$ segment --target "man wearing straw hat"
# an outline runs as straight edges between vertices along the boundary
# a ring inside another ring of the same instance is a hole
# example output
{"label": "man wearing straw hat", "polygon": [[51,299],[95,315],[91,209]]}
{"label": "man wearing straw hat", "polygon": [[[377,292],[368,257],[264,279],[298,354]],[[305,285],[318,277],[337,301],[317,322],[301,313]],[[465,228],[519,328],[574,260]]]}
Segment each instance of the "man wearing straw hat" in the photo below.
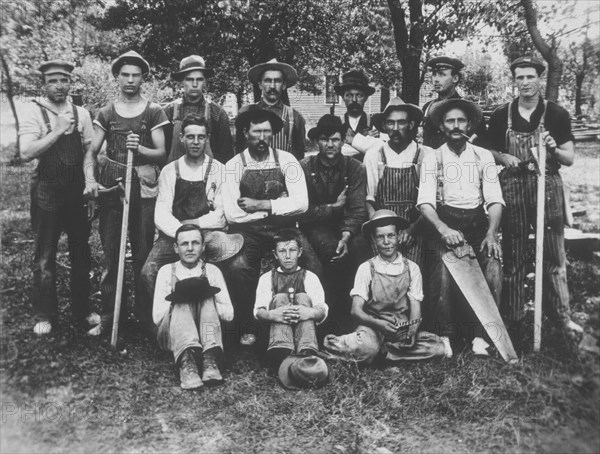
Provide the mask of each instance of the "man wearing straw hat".
{"label": "man wearing straw hat", "polygon": [[498,233],[504,202],[493,157],[490,151],[468,143],[468,135],[482,120],[483,114],[478,105],[463,99],[448,99],[435,105],[430,114],[433,122],[444,131],[446,143],[433,152],[427,154],[423,160],[417,205],[428,222],[427,245],[428,304],[433,317],[434,331],[440,336],[451,353],[451,343],[464,338],[472,343],[472,350],[476,355],[487,356],[489,344],[485,341],[483,327],[468,303],[464,299],[443,259],[444,254],[451,248],[458,258],[464,257],[463,251],[476,257],[495,302],[498,306],[502,283],[502,254]]}
{"label": "man wearing straw hat", "polygon": [[541,78],[546,66],[536,57],[521,57],[512,62],[510,67],[519,95],[516,99],[498,108],[491,116],[485,145],[494,152],[497,164],[505,166],[499,178],[507,205],[502,222],[505,280],[502,307],[503,314],[509,323],[518,322],[524,315],[525,250],[531,226],[536,224],[537,177],[535,165],[523,166],[523,162],[535,158],[531,151],[537,149],[540,134],[542,134],[547,153],[546,176],[545,228],[544,239],[544,269],[547,274],[548,290],[544,299],[548,301],[554,316],[566,332],[582,333],[582,328],[571,320],[564,240],[564,200],[562,182],[559,172],[560,165],[571,166],[574,160],[574,138],[571,132],[570,116],[566,110],[554,102],[543,99],[540,92]]}
{"label": "man wearing straw hat", "polygon": [[86,110],[73,104],[68,101],[73,64],[60,60],[43,62],[40,68],[45,95],[36,106],[32,105],[23,116],[20,126],[21,156],[24,161],[37,159],[38,163],[31,191],[31,214],[32,228],[36,235],[35,254],[34,258],[32,302],[35,314],[34,334],[39,335],[49,334],[58,317],[58,304],[56,290],[56,252],[61,230],[65,230],[68,236],[71,276],[72,313],[75,321],[97,326],[101,318],[91,311],[89,296],[90,247],[88,242],[90,227],[83,194],[85,184],[83,161],[84,153],[89,149],[93,136],[91,118]]}
{"label": "man wearing straw hat", "polygon": [[[265,110],[271,111],[282,119],[283,125],[280,131],[273,136],[272,147],[293,154],[298,161],[305,157],[305,119],[298,111],[283,103],[282,96],[285,90],[296,84],[298,77],[296,70],[289,64],[278,62],[275,58],[267,62],[253,66],[248,72],[248,79],[253,85],[258,85],[261,91],[261,99],[256,105]],[[238,128],[236,134],[236,151],[241,153],[246,147],[245,133]],[[243,113],[249,106],[240,108],[239,114]]]}
{"label": "man wearing straw hat", "polygon": [[165,132],[168,154],[168,162],[175,161],[185,154],[179,139],[181,132],[181,124],[184,117],[189,114],[196,114],[206,119],[209,137],[206,150],[206,154],[213,157],[221,163],[226,163],[233,155],[233,145],[228,115],[222,107],[206,98],[203,90],[207,80],[214,72],[212,68],[207,68],[204,59],[197,55],[190,55],[181,60],[178,71],[174,72],[171,77],[182,84],[183,92],[183,97],[172,102],[163,108],[171,124],[165,128]]}
{"label": "man wearing straw hat", "polygon": [[163,265],[177,261],[178,257],[173,248],[175,233],[184,224],[194,224],[202,229],[204,238],[204,260],[214,263],[221,262],[238,253],[243,243],[243,238],[240,234],[228,235],[221,231],[227,226],[223,209],[222,194],[222,186],[224,179],[224,165],[206,154],[208,143],[208,131],[206,119],[196,114],[189,114],[182,120],[181,133],[178,139],[182,145],[185,155],[170,163],[162,169],[159,179],[159,191],[155,209],[154,221],[159,234],[141,272],[143,297],[141,303],[145,305],[151,305],[157,273]]}
{"label": "man wearing straw hat", "polygon": [[[114,187],[117,183],[117,178],[125,178],[128,153],[133,153],[134,171],[132,175],[128,230],[132,250],[135,287],[136,313],[142,325],[151,326],[152,320],[149,305],[142,305],[140,273],[154,242],[154,209],[158,188],[159,165],[164,163],[166,157],[163,127],[169,122],[161,107],[142,97],[141,86],[150,69],[148,62],[135,51],[130,51],[113,60],[111,69],[120,89],[119,98],[100,109],[94,122],[94,139],[85,160],[86,176],[86,194],[92,198],[96,198],[101,187]],[[103,249],[103,261],[104,267],[101,283],[102,304],[103,308],[102,324],[90,331],[89,335],[100,335],[110,324],[115,299],[120,242],[120,233],[123,210],[122,202],[116,197],[101,197],[99,207],[99,231]],[[105,139],[107,143],[106,155],[97,156]],[[98,166],[98,181],[93,175]]]}

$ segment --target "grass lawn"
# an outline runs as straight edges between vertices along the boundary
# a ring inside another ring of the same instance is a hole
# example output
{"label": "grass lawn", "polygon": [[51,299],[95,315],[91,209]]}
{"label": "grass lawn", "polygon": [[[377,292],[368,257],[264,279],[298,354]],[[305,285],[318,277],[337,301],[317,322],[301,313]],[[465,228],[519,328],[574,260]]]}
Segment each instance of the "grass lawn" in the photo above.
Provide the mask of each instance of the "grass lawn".
{"label": "grass lawn", "polygon": [[[321,390],[289,392],[280,387],[273,371],[263,367],[252,352],[229,348],[223,369],[226,384],[196,393],[182,391],[170,355],[157,351],[140,335],[134,322],[123,327],[120,348],[113,351],[107,339],[93,340],[69,325],[67,258],[64,237],[59,250],[59,297],[61,305],[61,326],[50,338],[41,340],[33,335],[29,300],[33,238],[29,223],[28,183],[32,165],[1,167],[0,219],[2,238],[0,284],[1,307],[0,364],[1,452],[290,452],[294,453],[481,452],[600,452],[600,369],[597,355],[571,349],[549,321],[544,324],[542,353],[524,353],[518,365],[510,366],[498,358],[488,360],[476,359],[468,352],[457,352],[453,359],[397,367],[362,370],[346,364],[334,364],[334,381]],[[586,332],[597,337],[600,327],[600,263],[570,259],[569,272],[574,309],[585,322]],[[590,230],[598,231],[598,153],[586,146],[578,158],[588,163],[566,178],[576,184],[575,195],[586,207]],[[97,291],[100,274],[98,235],[93,236],[93,292]]]}

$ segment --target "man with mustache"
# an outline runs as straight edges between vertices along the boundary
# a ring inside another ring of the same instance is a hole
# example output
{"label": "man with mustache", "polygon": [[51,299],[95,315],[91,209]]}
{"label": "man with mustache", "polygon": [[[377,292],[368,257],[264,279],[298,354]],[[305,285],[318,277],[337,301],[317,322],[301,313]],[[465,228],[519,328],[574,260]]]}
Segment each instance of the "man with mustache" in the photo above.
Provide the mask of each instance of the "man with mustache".
{"label": "man with mustache", "polygon": [[420,169],[425,151],[415,140],[416,130],[423,116],[421,109],[414,105],[405,103],[399,98],[392,98],[382,113],[373,116],[373,123],[377,129],[389,137],[388,142],[357,134],[352,143],[357,149],[365,151],[364,165],[367,173],[367,193],[366,204],[368,215],[372,216],[376,210],[387,209],[392,210],[401,217],[410,221],[410,226],[400,232],[399,244],[403,253],[418,265],[422,267],[423,257],[423,238],[419,227],[422,223],[421,215],[416,208]]}
{"label": "man with mustache", "polygon": [[31,216],[32,228],[35,233],[35,249],[32,290],[32,303],[35,313],[34,334],[39,335],[49,334],[58,318],[58,305],[56,283],[56,262],[57,246],[62,229],[68,234],[71,282],[72,310],[74,321],[88,325],[97,325],[100,321],[100,316],[92,311],[89,299],[90,285],[89,281],[90,261],[89,235],[90,229],[83,193],[85,185],[83,161],[84,153],[89,149],[93,135],[90,114],[83,108],[68,102],[73,64],[60,60],[53,60],[42,63],[39,68],[43,84],[44,96],[37,105],[31,105],[22,117],[19,130],[21,147],[21,158],[25,161],[37,159],[38,163],[31,190]]}
{"label": "man with mustache", "polygon": [[[442,145],[445,141],[445,135],[433,122],[430,118],[430,112],[436,103],[440,102],[446,99],[459,99],[463,98],[456,92],[456,87],[462,78],[461,70],[465,66],[459,59],[446,56],[440,56],[430,59],[425,65],[431,69],[431,80],[434,90],[438,95],[437,99],[426,103],[423,107],[424,116],[423,125],[423,144],[435,149]],[[485,134],[486,128],[484,119],[473,132],[477,136],[480,137]],[[476,137],[471,138],[475,140]]]}
{"label": "man with mustache", "polygon": [[375,92],[375,88],[369,85],[369,80],[366,74],[359,70],[352,70],[342,75],[342,82],[334,88],[337,95],[341,96],[347,110],[344,116],[344,124],[346,128],[342,153],[354,157],[362,162],[363,156],[361,152],[352,146],[352,141],[357,133],[367,136],[379,137],[378,131],[369,125],[369,119],[367,115],[364,111],[364,106],[368,98]]}
{"label": "man with mustache", "polygon": [[319,155],[307,157],[301,161],[308,189],[309,205],[307,212],[300,217],[300,226],[315,250],[323,266],[323,280],[328,303],[331,310],[330,322],[324,328],[331,330],[342,328],[350,322],[350,300],[349,295],[356,269],[372,255],[370,245],[360,233],[360,227],[366,216],[365,202],[367,177],[364,168],[356,159],[342,155],[341,150],[347,127],[338,116],[327,114],[320,118],[316,126],[308,131],[308,137],[317,143]]}
{"label": "man with mustache", "polygon": [[[242,334],[240,341],[245,346],[253,345],[257,339],[257,325],[253,320],[253,311],[262,258],[269,258],[274,247],[274,237],[281,228],[296,228],[296,216],[305,212],[308,207],[307,187],[302,167],[292,154],[272,147],[272,138],[283,129],[283,120],[272,111],[263,109],[256,105],[251,105],[236,118],[236,127],[245,134],[247,148],[226,163],[223,195],[224,210],[229,226],[229,233],[242,233],[244,240],[244,246],[241,252],[232,259],[225,274],[236,310],[236,318]],[[301,242],[304,246],[301,262],[302,267],[320,275],[322,267],[307,239],[297,230]]]}
{"label": "man with mustache", "polygon": [[[118,178],[125,178],[128,153],[133,153],[134,170],[132,174],[128,229],[132,251],[135,288],[135,308],[137,316],[144,327],[153,327],[151,305],[142,303],[142,297],[140,273],[154,242],[154,210],[158,187],[159,165],[163,164],[166,158],[163,128],[169,121],[160,106],[142,97],[141,87],[150,69],[148,62],[135,51],[130,51],[113,60],[111,69],[119,88],[119,99],[101,108],[94,121],[94,139],[85,157],[86,181],[85,194],[91,198],[97,198],[99,188],[116,186]],[[110,326],[115,298],[119,255],[121,222],[123,214],[123,205],[114,192],[111,197],[101,197],[99,205],[99,231],[102,244],[104,269],[102,275],[101,286],[103,312],[101,324],[91,330],[88,334],[97,336]],[[105,154],[98,160],[99,154],[105,139],[107,143]],[[98,181],[94,175],[98,166]]]}
{"label": "man with mustache", "polygon": [[478,105],[462,99],[448,99],[435,105],[430,114],[432,120],[444,133],[447,142],[433,152],[427,154],[423,159],[417,205],[428,222],[427,243],[428,304],[433,324],[432,331],[441,336],[447,348],[447,355],[451,356],[451,343],[463,338],[472,341],[472,350],[476,355],[487,356],[489,344],[484,340],[484,330],[473,311],[460,292],[441,257],[451,248],[460,258],[463,250],[476,256],[492,294],[498,305],[502,283],[502,252],[498,237],[498,231],[504,203],[493,156],[490,151],[468,143],[468,134],[481,122],[483,114]]}
{"label": "man with mustache", "polygon": [[181,83],[183,90],[183,97],[172,102],[163,108],[171,124],[165,128],[166,145],[169,151],[168,162],[173,162],[185,154],[180,138],[182,119],[189,114],[195,114],[206,119],[208,134],[210,138],[205,150],[206,154],[213,157],[223,164],[233,156],[233,145],[228,115],[222,107],[208,100],[203,93],[207,78],[212,76],[214,70],[206,67],[204,59],[197,55],[191,55],[181,60],[178,71],[172,74],[172,78]]}
{"label": "man with mustache", "polygon": [[512,62],[510,68],[520,96],[499,108],[491,116],[489,129],[485,142],[486,146],[493,150],[498,164],[505,166],[499,177],[507,204],[502,222],[505,282],[502,308],[503,316],[511,323],[516,324],[524,315],[525,250],[529,233],[536,222],[537,190],[537,178],[534,166],[524,167],[519,164],[534,157],[531,150],[537,150],[540,133],[547,152],[544,251],[544,265],[548,286],[544,300],[549,302],[554,316],[567,334],[583,332],[582,327],[571,320],[564,242],[564,202],[562,182],[559,172],[560,165],[571,166],[574,160],[574,138],[571,132],[570,116],[566,110],[554,102],[543,99],[540,90],[541,78],[546,66],[538,59],[533,57],[521,57]]}
{"label": "man with mustache", "polygon": [[[261,91],[261,98],[258,103],[244,106],[239,110],[239,116],[243,113],[252,105],[275,113],[282,121],[283,126],[279,132],[272,137],[272,147],[291,153],[298,161],[305,157],[305,120],[299,112],[283,102],[282,97],[286,89],[296,84],[298,77],[296,70],[290,65],[278,62],[275,58],[267,62],[253,66],[248,72],[248,80],[254,85],[258,85]],[[238,154],[246,148],[247,142],[244,131],[238,128],[236,132],[236,150]]]}

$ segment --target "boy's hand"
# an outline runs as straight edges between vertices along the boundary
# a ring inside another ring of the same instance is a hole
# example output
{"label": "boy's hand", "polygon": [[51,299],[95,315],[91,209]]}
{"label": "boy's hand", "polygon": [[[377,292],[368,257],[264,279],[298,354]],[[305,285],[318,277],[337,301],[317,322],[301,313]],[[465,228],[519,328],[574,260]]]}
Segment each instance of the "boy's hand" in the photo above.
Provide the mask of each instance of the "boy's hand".
{"label": "boy's hand", "polygon": [[268,312],[270,321],[274,323],[279,323],[290,324],[290,323],[285,315],[285,311],[287,308],[286,306],[282,306],[275,309],[269,310]]}
{"label": "boy's hand", "polygon": [[377,326],[378,325],[379,327],[381,332],[385,335],[392,336],[396,334],[398,329],[397,325],[395,323],[385,320],[378,320]]}

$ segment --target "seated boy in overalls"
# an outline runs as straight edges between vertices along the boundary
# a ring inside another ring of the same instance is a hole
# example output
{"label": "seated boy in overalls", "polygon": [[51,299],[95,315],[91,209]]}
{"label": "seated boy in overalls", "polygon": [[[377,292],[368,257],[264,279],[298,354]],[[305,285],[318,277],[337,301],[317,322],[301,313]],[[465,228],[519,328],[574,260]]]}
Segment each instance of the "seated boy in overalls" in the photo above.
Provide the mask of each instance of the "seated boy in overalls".
{"label": "seated boy in overalls", "polygon": [[410,223],[390,210],[377,210],[369,221],[363,224],[362,233],[374,242],[378,255],[360,265],[356,273],[354,287],[351,291],[352,301],[351,313],[358,326],[354,332],[342,336],[328,335],[324,341],[324,349],[335,356],[368,365],[381,353],[387,361],[419,360],[445,355],[445,345],[434,334],[419,330],[421,319],[421,302],[423,298],[421,271],[417,265],[403,256],[399,251],[399,232],[409,227]]}
{"label": "seated boy in overalls", "polygon": [[269,340],[267,350],[267,355],[271,361],[277,365],[287,356],[294,353],[303,356],[314,355],[318,350],[316,331],[316,325],[324,321],[328,313],[328,307],[325,301],[323,288],[318,277],[310,271],[298,266],[298,260],[302,253],[302,243],[294,230],[282,230],[275,235],[274,241],[275,245],[274,254],[277,263],[277,267],[261,276],[258,283],[254,313],[256,319],[269,325]]}
{"label": "seated boy in overalls", "polygon": [[[194,389],[202,387],[204,383],[218,383],[223,380],[217,365],[217,357],[223,349],[220,321],[232,321],[234,313],[233,308],[222,273],[216,266],[202,260],[203,238],[200,228],[192,224],[184,224],[176,231],[174,248],[180,260],[174,263],[165,265],[158,271],[153,304],[153,319],[158,328],[158,346],[173,352],[175,363],[179,366],[180,372],[181,387],[185,389]],[[193,351],[202,351],[202,379],[200,377]]]}

